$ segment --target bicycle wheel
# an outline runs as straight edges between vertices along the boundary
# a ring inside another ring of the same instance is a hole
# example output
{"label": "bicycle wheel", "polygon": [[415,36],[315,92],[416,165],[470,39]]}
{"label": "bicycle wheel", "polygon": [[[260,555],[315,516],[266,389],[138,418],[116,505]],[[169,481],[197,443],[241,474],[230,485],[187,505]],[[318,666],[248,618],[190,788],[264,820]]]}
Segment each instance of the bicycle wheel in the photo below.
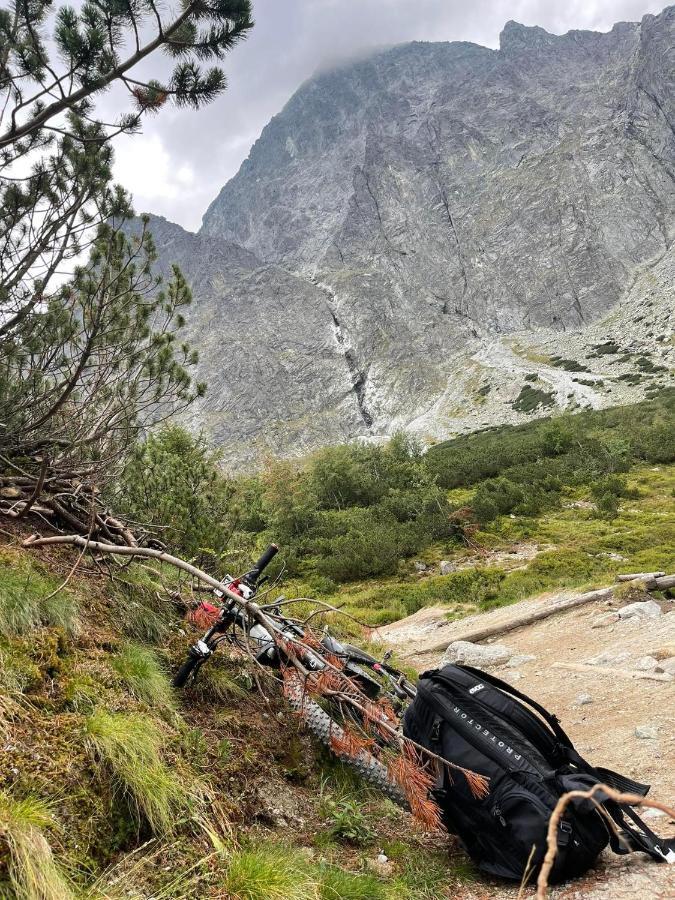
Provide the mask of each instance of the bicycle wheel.
{"label": "bicycle wheel", "polygon": [[177,671],[172,681],[172,685],[177,688],[181,688],[185,686],[189,680],[195,676],[200,666],[202,661],[191,656],[189,656]]}
{"label": "bicycle wheel", "polygon": [[367,751],[363,750],[356,755],[336,752],[332,746],[331,737],[341,738],[344,734],[342,727],[324,710],[313,700],[304,693],[302,685],[287,687],[286,696],[291,706],[299,715],[315,738],[330,749],[339,758],[348,765],[365,781],[377,789],[402,808],[409,810],[409,804],[402,790],[390,777],[385,766]]}

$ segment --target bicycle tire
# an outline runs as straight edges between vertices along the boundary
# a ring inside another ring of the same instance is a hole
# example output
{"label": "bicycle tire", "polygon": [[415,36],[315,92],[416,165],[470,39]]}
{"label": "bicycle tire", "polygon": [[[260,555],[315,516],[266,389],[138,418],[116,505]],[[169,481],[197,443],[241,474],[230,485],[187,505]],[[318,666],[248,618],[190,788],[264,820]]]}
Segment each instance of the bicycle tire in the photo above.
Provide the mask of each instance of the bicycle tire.
{"label": "bicycle tire", "polygon": [[342,727],[324,710],[313,700],[304,693],[302,688],[299,684],[295,689],[287,690],[287,698],[291,706],[299,715],[312,735],[359,775],[365,781],[402,808],[409,811],[409,804],[402,790],[390,777],[385,766],[367,751],[362,750],[356,756],[338,752],[332,747],[331,736],[341,737],[344,733]]}
{"label": "bicycle tire", "polygon": [[172,685],[177,688],[181,688],[185,686],[193,673],[196,674],[196,671],[199,667],[201,661],[190,656],[185,661],[178,669],[172,681]]}

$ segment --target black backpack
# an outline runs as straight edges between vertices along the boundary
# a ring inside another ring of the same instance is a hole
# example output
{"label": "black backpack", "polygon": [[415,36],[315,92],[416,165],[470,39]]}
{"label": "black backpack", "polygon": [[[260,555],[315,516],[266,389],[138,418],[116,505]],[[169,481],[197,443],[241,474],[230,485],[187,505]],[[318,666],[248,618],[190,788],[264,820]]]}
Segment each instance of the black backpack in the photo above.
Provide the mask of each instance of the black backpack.
{"label": "black backpack", "polygon": [[[527,871],[529,879],[536,877],[545,856],[548,821],[560,795],[575,789],[587,790],[599,781],[620,791],[645,796],[650,787],[603,768],[593,767],[581,757],[553,714],[502,680],[469,666],[449,665],[439,670],[431,670],[420,675],[417,696],[404,715],[403,734],[446,760],[489,777],[489,793],[482,799],[475,799],[465,778],[444,766],[433,794],[442,811],[444,824],[457,837],[480,870],[491,875],[521,881]],[[675,840],[660,840],[628,805],[619,805],[601,793],[594,795],[617,828],[612,829],[591,800],[575,800],[568,805],[559,825],[557,855],[549,879],[553,883],[583,874],[608,844],[619,855],[639,849],[662,862],[675,862]]]}

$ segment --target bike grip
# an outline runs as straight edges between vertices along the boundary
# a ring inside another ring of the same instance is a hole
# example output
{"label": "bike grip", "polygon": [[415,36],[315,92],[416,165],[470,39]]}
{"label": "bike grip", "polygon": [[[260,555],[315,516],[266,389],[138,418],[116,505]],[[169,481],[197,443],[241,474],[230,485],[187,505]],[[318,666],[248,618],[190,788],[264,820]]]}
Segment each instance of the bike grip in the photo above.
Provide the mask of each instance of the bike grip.
{"label": "bike grip", "polygon": [[279,552],[279,547],[275,544],[271,544],[263,553],[255,564],[254,569],[259,575],[266,568],[274,557]]}

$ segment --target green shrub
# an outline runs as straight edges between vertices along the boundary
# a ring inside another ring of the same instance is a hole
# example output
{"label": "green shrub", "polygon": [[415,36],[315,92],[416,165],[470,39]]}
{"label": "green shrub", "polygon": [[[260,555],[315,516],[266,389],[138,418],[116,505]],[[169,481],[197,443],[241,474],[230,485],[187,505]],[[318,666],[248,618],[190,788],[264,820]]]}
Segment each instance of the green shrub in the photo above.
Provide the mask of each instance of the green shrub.
{"label": "green shrub", "polygon": [[357,800],[351,797],[344,797],[338,798],[324,797],[322,805],[324,816],[329,825],[327,833],[330,838],[339,840],[355,846],[365,846],[373,840],[374,833]]}
{"label": "green shrub", "polygon": [[519,412],[527,413],[532,412],[541,407],[545,408],[553,406],[554,402],[554,394],[540,389],[534,388],[529,384],[523,385],[517,398],[512,403],[513,408]]}
{"label": "green shrub", "polygon": [[113,498],[116,508],[134,520],[149,526],[157,526],[162,540],[179,553],[201,560],[205,552],[213,551],[218,554],[226,547],[231,530],[231,516],[236,515],[233,502],[234,486],[219,469],[220,455],[210,449],[206,441],[174,425],[168,425],[149,435],[143,443],[134,448],[122,476],[119,493]]}

